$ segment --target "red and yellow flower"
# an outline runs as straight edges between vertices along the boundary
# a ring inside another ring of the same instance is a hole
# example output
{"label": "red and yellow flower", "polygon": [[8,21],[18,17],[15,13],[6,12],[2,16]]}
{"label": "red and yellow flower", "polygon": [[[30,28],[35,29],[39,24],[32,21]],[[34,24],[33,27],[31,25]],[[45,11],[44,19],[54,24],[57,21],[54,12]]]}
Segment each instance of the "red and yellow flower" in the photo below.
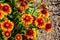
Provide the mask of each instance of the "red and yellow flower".
{"label": "red and yellow flower", "polygon": [[4,13],[1,9],[0,12],[0,19],[3,19],[4,15],[5,11]]}
{"label": "red and yellow flower", "polygon": [[3,22],[2,21],[1,26],[2,30],[6,30],[11,31],[14,27],[14,23],[8,20],[7,20]]}
{"label": "red and yellow flower", "polygon": [[35,21],[35,23],[38,27],[39,28],[44,28],[45,26],[45,22],[43,18],[42,17],[38,17]]}
{"label": "red and yellow flower", "polygon": [[25,2],[20,3],[20,6],[18,7],[18,11],[23,12],[24,12],[24,10],[28,8],[28,6],[27,2],[23,1]]}
{"label": "red and yellow flower", "polygon": [[31,24],[33,20],[33,17],[29,14],[23,14],[22,17],[22,22],[26,24]]}
{"label": "red and yellow flower", "polygon": [[20,34],[16,34],[15,39],[16,40],[22,40],[22,36]]}
{"label": "red and yellow flower", "polygon": [[26,31],[25,37],[26,36],[29,40],[29,38],[32,39],[37,36],[36,35],[35,29],[29,29],[27,30]]}
{"label": "red and yellow flower", "polygon": [[0,3],[0,11],[2,9],[3,5],[4,4]]}
{"label": "red and yellow flower", "polygon": [[44,28],[47,32],[51,32],[52,30],[52,24],[50,23],[46,23],[45,28]]}
{"label": "red and yellow flower", "polygon": [[3,4],[2,11],[6,12],[6,14],[10,14],[12,11],[12,10],[9,4]]}
{"label": "red and yellow flower", "polygon": [[42,17],[48,18],[49,14],[47,10],[45,9],[40,9],[39,14],[42,15],[44,16]]}
{"label": "red and yellow flower", "polygon": [[35,24],[36,17],[35,16],[31,16],[33,17],[33,21],[32,24]]}
{"label": "red and yellow flower", "polygon": [[0,23],[0,29],[1,27],[1,21]]}
{"label": "red and yellow flower", "polygon": [[4,36],[7,38],[10,38],[11,36],[11,32],[9,31],[3,31],[2,34]]}

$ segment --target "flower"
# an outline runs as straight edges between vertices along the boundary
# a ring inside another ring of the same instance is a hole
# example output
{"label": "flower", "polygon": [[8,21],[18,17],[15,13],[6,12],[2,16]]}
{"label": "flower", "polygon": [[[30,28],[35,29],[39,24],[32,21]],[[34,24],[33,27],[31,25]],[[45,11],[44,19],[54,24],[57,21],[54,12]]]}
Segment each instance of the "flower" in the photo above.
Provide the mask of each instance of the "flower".
{"label": "flower", "polygon": [[28,6],[27,2],[23,1],[25,2],[20,3],[20,6],[18,7],[18,11],[23,12],[26,8],[27,10]]}
{"label": "flower", "polygon": [[33,21],[32,24],[35,24],[36,17],[35,16],[31,16],[33,17]]}
{"label": "flower", "polygon": [[16,40],[22,40],[22,36],[20,34],[16,34],[15,39]]}
{"label": "flower", "polygon": [[6,12],[6,14],[10,14],[12,11],[11,7],[10,6],[10,5],[5,3],[2,8],[2,11]]}
{"label": "flower", "polygon": [[22,17],[22,22],[26,24],[31,24],[33,20],[33,17],[29,14],[23,14]]}
{"label": "flower", "polygon": [[49,14],[47,10],[45,9],[40,9],[39,13],[43,15],[43,17],[48,18]]}
{"label": "flower", "polygon": [[44,28],[47,32],[51,32],[52,31],[52,27],[51,23],[46,23],[45,28]]}
{"label": "flower", "polygon": [[26,29],[26,34],[24,35],[28,38],[33,39],[36,35],[35,29],[28,29],[27,31]]}
{"label": "flower", "polygon": [[4,15],[5,11],[4,13],[1,9],[0,12],[0,19],[3,19]]}
{"label": "flower", "polygon": [[22,2],[21,5],[23,7],[26,9],[28,8],[28,6],[27,2]]}
{"label": "flower", "polygon": [[3,5],[4,4],[0,3],[0,11],[2,9]]}
{"label": "flower", "polygon": [[1,26],[2,30],[6,30],[11,31],[14,27],[14,23],[8,20],[7,20],[3,22],[2,21]]}
{"label": "flower", "polygon": [[2,34],[4,36],[7,38],[10,38],[11,36],[11,32],[9,31],[3,31]]}
{"label": "flower", "polygon": [[35,21],[35,23],[38,27],[39,28],[44,28],[45,26],[44,19],[42,17],[38,17]]}
{"label": "flower", "polygon": [[44,3],[41,5],[45,8],[48,6],[46,5],[48,4]]}
{"label": "flower", "polygon": [[0,23],[0,29],[1,27],[1,21]]}

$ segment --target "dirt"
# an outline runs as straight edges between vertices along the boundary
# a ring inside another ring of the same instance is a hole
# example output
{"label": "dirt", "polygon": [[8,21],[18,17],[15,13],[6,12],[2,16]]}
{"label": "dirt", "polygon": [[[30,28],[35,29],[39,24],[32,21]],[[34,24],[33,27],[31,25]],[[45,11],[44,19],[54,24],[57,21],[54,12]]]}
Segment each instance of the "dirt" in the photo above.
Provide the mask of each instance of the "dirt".
{"label": "dirt", "polygon": [[[37,40],[60,40],[60,0],[43,0],[43,2],[44,2],[49,6],[47,8],[50,13],[50,19],[52,24],[53,30],[52,28],[52,32],[48,33],[42,29],[43,30],[39,30],[43,32],[41,33],[37,36]],[[37,4],[39,3],[39,0],[36,0],[38,1],[34,3]]]}

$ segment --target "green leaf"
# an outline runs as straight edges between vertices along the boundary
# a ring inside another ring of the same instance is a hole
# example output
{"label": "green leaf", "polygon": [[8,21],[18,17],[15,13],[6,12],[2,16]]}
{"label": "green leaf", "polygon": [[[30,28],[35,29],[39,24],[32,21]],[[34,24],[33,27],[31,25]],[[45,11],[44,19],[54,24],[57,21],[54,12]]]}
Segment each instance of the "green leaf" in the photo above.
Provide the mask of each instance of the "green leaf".
{"label": "green leaf", "polygon": [[27,29],[25,28],[24,27],[21,31],[21,35],[23,33],[24,34],[25,33]]}
{"label": "green leaf", "polygon": [[1,38],[0,36],[0,40],[3,40]]}
{"label": "green leaf", "polygon": [[37,28],[36,25],[34,25],[30,24],[29,27],[32,28]]}
{"label": "green leaf", "polygon": [[2,22],[1,18],[0,21],[1,22]]}
{"label": "green leaf", "polygon": [[4,2],[6,0],[0,0],[0,2]]}
{"label": "green leaf", "polygon": [[17,8],[15,7],[12,9],[15,11],[17,11]]}
{"label": "green leaf", "polygon": [[33,2],[28,2],[28,6],[32,6]]}
{"label": "green leaf", "polygon": [[36,30],[36,35],[39,35],[40,31],[38,30]]}
{"label": "green leaf", "polygon": [[10,0],[12,4],[16,4],[17,0]]}
{"label": "green leaf", "polygon": [[33,16],[38,17],[39,16],[38,11],[36,8],[34,12],[33,11]]}
{"label": "green leaf", "polygon": [[8,18],[13,18],[13,16],[11,15],[7,15],[10,17]]}
{"label": "green leaf", "polygon": [[34,10],[34,8],[33,7],[29,7],[26,11],[26,13],[30,14],[31,16]]}

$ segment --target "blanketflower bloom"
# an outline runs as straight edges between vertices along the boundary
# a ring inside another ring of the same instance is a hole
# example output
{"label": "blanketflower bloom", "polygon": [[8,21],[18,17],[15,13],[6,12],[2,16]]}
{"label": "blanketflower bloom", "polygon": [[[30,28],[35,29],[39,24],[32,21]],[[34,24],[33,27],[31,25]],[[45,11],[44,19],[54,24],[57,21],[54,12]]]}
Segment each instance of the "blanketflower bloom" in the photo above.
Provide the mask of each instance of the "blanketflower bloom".
{"label": "blanketflower bloom", "polygon": [[0,3],[0,11],[2,9],[3,5],[4,4]]}
{"label": "blanketflower bloom", "polygon": [[10,38],[11,36],[11,32],[9,31],[3,31],[2,34],[4,36],[7,38]]}
{"label": "blanketflower bloom", "polygon": [[0,12],[0,19],[3,19],[4,15],[5,11],[4,13],[1,9]]}
{"label": "blanketflower bloom", "polygon": [[20,3],[20,5],[17,4],[18,8],[19,13],[20,12],[24,12],[24,10],[28,8],[28,5],[26,1],[24,1]]}
{"label": "blanketflower bloom", "polygon": [[45,29],[47,32],[51,32],[52,30],[52,24],[50,23],[46,23],[45,28]]}
{"label": "blanketflower bloom", "polygon": [[42,15],[44,16],[42,17],[48,18],[49,14],[47,10],[45,9],[40,9],[39,14]]}
{"label": "blanketflower bloom", "polygon": [[0,23],[0,29],[1,27],[1,21]]}
{"label": "blanketflower bloom", "polygon": [[48,4],[44,3],[41,5],[45,8],[48,6],[46,5]]}
{"label": "blanketflower bloom", "polygon": [[11,7],[10,6],[10,5],[5,3],[4,5],[3,3],[2,11],[6,12],[6,14],[10,14],[12,11]]}
{"label": "blanketflower bloom", "polygon": [[45,22],[43,18],[42,17],[38,17],[35,21],[36,26],[38,26],[38,28],[45,28]]}
{"label": "blanketflower bloom", "polygon": [[35,16],[31,16],[33,17],[33,21],[32,24],[35,24],[36,17]]}
{"label": "blanketflower bloom", "polygon": [[33,20],[33,17],[29,14],[23,14],[22,17],[22,22],[26,24],[31,24]]}
{"label": "blanketflower bloom", "polygon": [[25,37],[26,36],[29,40],[29,38],[32,39],[37,36],[36,35],[35,29],[29,29],[27,30],[26,31]]}
{"label": "blanketflower bloom", "polygon": [[22,36],[20,34],[16,34],[15,39],[16,40],[22,40]]}
{"label": "blanketflower bloom", "polygon": [[1,26],[2,30],[5,30],[8,31],[6,30],[11,31],[14,27],[14,23],[8,20],[7,20],[3,22],[2,21]]}

